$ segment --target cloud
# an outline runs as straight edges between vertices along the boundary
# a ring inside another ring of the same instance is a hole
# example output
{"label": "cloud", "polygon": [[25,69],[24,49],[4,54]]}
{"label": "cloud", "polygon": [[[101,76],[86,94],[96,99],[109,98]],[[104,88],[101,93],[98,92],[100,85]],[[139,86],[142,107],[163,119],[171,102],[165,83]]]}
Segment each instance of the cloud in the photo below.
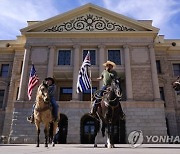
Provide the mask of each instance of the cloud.
{"label": "cloud", "polygon": [[54,16],[62,12],[64,12],[88,3],[92,3],[101,6],[118,13],[128,16],[137,20],[144,19],[148,19],[153,20],[153,25],[158,28],[160,28],[160,34],[165,34],[166,38],[172,37],[170,38],[176,37],[176,38],[180,36],[180,32],[179,28],[180,22],[180,0],[104,0],[100,1],[94,0],[75,0],[77,1],[71,0],[0,0],[0,39],[15,39],[16,35],[20,35],[19,30],[27,26],[27,21],[34,20],[43,20]]}
{"label": "cloud", "polygon": [[54,1],[49,0],[45,0],[41,1],[37,0],[13,0],[0,0],[0,30],[1,28],[0,35],[0,39],[15,39],[15,38],[18,33],[18,35],[20,34],[19,29],[26,27],[27,25],[26,21],[35,20],[43,20],[49,18],[58,14],[58,10],[54,7],[53,2]]}
{"label": "cloud", "polygon": [[[144,19],[149,20],[153,20],[153,25],[159,28],[160,28],[161,31],[160,32],[168,35],[167,31],[165,30],[170,29],[169,26],[169,25],[172,18],[180,13],[180,1],[178,0],[112,0],[103,0],[104,4],[106,8],[124,15],[128,16],[137,20],[141,20]],[[171,26],[176,26],[177,23],[173,23],[175,24],[171,24]]]}

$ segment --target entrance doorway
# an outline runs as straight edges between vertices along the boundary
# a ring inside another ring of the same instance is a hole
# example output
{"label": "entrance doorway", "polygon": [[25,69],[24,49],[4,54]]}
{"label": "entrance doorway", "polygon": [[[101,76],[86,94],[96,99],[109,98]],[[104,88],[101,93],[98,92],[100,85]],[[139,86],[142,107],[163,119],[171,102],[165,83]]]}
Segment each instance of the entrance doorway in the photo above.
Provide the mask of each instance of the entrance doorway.
{"label": "entrance doorway", "polygon": [[60,114],[60,120],[58,124],[59,130],[56,135],[56,142],[59,144],[66,144],[67,142],[67,137],[68,123],[68,119],[66,115],[64,114]]}
{"label": "entrance doorway", "polygon": [[[81,120],[81,144],[94,144],[95,136],[97,133],[97,131],[99,127],[99,122],[90,116],[88,115],[84,115]],[[125,144],[126,142],[126,135],[125,120],[121,120],[117,121],[117,122],[114,127],[114,143],[117,144]]]}
{"label": "entrance doorway", "polygon": [[81,119],[81,144],[94,144],[95,136],[97,134],[97,130],[99,126],[98,122],[95,119],[88,115],[84,115]]}
{"label": "entrance doorway", "polygon": [[117,121],[116,125],[114,127],[114,140],[115,144],[125,144],[126,142],[126,133],[125,124],[125,120],[120,120],[118,121]]}

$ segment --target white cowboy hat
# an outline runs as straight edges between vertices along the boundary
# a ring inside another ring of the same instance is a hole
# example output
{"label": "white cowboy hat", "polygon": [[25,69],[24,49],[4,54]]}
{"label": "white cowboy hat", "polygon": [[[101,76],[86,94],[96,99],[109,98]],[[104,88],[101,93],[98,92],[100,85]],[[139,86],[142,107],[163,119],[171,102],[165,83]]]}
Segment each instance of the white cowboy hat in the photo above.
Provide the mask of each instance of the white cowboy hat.
{"label": "white cowboy hat", "polygon": [[114,69],[116,65],[115,63],[111,61],[107,61],[107,62],[103,64],[103,66],[112,65]]}

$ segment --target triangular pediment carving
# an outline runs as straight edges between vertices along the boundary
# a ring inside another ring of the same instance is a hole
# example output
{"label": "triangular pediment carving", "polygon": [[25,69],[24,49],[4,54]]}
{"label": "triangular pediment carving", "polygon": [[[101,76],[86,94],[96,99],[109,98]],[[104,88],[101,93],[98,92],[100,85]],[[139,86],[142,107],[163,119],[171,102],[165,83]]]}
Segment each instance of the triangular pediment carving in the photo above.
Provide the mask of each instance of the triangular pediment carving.
{"label": "triangular pediment carving", "polygon": [[66,22],[60,23],[45,29],[44,32],[61,32],[78,31],[83,31],[88,32],[93,31],[97,32],[95,31],[136,31],[136,29],[132,28],[127,26],[113,21],[104,17],[100,16],[90,13],[89,14],[85,14],[72,19]]}
{"label": "triangular pediment carving", "polygon": [[78,8],[62,14],[56,16],[40,22],[38,22],[25,28],[21,29],[22,34],[31,32],[32,33],[44,32],[45,33],[56,32],[57,34],[66,32],[64,33],[70,34],[67,32],[127,32],[131,31],[136,33],[143,32],[145,31],[158,33],[159,29],[149,24],[145,24],[136,20],[130,18],[117,13],[111,11],[92,4],[87,4]]}

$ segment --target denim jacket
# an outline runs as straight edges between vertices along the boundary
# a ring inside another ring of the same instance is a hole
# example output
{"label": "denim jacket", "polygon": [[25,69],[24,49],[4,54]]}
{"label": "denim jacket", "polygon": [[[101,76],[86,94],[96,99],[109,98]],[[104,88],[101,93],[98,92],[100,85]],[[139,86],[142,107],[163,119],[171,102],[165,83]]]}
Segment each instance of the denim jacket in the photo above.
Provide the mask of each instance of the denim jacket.
{"label": "denim jacket", "polygon": [[49,86],[48,89],[49,94],[50,98],[54,97],[55,95],[56,88],[55,84],[53,84]]}

